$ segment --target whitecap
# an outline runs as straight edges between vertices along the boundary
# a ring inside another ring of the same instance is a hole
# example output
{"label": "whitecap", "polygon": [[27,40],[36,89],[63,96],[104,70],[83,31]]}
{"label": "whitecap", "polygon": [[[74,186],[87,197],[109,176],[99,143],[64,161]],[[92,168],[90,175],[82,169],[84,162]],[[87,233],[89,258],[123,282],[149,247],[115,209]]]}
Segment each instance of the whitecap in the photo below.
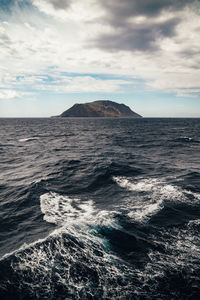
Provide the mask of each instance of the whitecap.
{"label": "whitecap", "polygon": [[[94,210],[94,203],[90,200],[84,201],[80,199],[61,195],[55,192],[52,192],[41,195],[40,200],[41,211],[44,216],[44,220],[57,225],[56,229],[45,238],[30,244],[25,244],[16,251],[3,257],[3,259],[11,255],[15,256],[14,261],[11,257],[11,267],[18,277],[23,283],[30,294],[39,296],[43,299],[50,299],[54,291],[54,283],[52,280],[52,272],[56,278],[56,283],[74,294],[80,295],[90,287],[91,281],[90,273],[95,274],[99,282],[103,282],[111,288],[114,280],[117,284],[120,275],[123,279],[124,274],[121,270],[122,266],[122,261],[111,251],[107,240],[98,231],[98,226],[118,227],[111,212]],[[100,283],[99,290],[101,287],[106,299],[109,288],[104,290]],[[98,292],[91,287],[90,294]],[[110,278],[112,278],[112,282],[109,282]],[[118,291],[116,291],[116,300]]]}
{"label": "whitecap", "polygon": [[200,194],[189,191],[168,183],[163,179],[153,178],[143,179],[134,179],[127,177],[123,177],[117,176],[112,178],[120,187],[132,192],[128,199],[126,200],[126,204],[121,205],[128,210],[127,215],[135,220],[143,222],[148,220],[151,216],[155,214],[159,211],[164,207],[164,202],[171,201],[178,203],[182,202],[186,203],[190,203],[192,205],[198,202],[199,203],[200,198]]}
{"label": "whitecap", "polygon": [[44,194],[40,196],[40,206],[41,210],[44,215],[44,220],[50,223],[58,224],[62,225],[65,223],[80,221],[82,218],[85,222],[86,221],[91,219],[94,212],[93,201],[90,200],[81,202],[80,199],[75,198],[71,198],[67,196],[63,196],[59,194],[52,192]]}
{"label": "whitecap", "polygon": [[[71,198],[65,195],[61,195],[57,193],[53,192],[49,192],[44,194],[40,196],[40,208],[43,215],[43,218],[46,222],[55,224],[58,226],[43,239],[39,239],[29,244],[25,243],[17,249],[11,252],[4,254],[0,259],[1,260],[16,254],[23,252],[28,249],[37,247],[37,245],[42,244],[46,241],[50,239],[60,237],[63,233],[72,235],[77,238],[84,239],[93,239],[99,242],[101,244],[106,242],[96,234],[96,230],[100,227],[104,226],[110,228],[117,229],[121,228],[114,216],[117,213],[113,211],[108,211],[102,210],[98,211],[94,206],[93,200],[82,201],[77,198]],[[93,236],[94,231],[95,235]]]}
{"label": "whitecap", "polygon": [[25,142],[34,140],[38,140],[38,138],[36,137],[28,137],[30,138],[25,138],[19,139],[19,142]]}

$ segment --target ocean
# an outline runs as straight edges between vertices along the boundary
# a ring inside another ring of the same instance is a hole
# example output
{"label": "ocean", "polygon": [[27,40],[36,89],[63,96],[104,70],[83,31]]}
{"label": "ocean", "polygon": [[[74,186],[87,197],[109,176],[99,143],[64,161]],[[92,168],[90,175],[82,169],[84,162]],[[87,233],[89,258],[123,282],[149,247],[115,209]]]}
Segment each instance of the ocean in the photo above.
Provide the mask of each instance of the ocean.
{"label": "ocean", "polygon": [[106,119],[78,118],[44,119],[0,119],[0,300],[71,299],[199,299],[200,295],[200,119],[143,118],[139,119],[117,118]]}

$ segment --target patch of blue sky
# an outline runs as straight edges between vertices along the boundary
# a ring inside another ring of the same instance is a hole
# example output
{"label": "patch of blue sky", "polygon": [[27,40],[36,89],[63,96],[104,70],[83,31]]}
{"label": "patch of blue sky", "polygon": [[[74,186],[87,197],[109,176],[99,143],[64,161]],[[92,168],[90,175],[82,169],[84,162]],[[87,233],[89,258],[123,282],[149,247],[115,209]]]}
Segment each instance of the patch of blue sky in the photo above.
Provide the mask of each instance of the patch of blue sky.
{"label": "patch of blue sky", "polygon": [[[38,74],[22,75],[16,76],[16,80],[17,84],[21,86],[21,87],[26,86],[37,85],[38,83],[41,84],[46,85],[55,86],[59,86],[64,83],[65,77],[66,78],[87,77],[91,77],[98,80],[109,81],[114,80],[119,81],[119,87],[120,85],[122,89],[130,90],[134,88],[134,86],[144,86],[145,82],[143,79],[135,78],[133,78],[129,76],[119,76],[103,74],[85,73],[80,73],[82,74],[76,73],[61,72],[52,75],[44,73],[45,74]],[[66,85],[68,83],[66,82],[65,82]],[[121,79],[122,83],[120,83]]]}
{"label": "patch of blue sky", "polygon": [[7,10],[8,9],[9,11],[9,8],[17,1],[15,0],[0,0],[0,9]]}
{"label": "patch of blue sky", "polygon": [[26,0],[0,0],[0,10],[5,11],[9,13],[12,10],[13,6],[18,6],[19,8],[32,7],[32,5],[30,1]]}
{"label": "patch of blue sky", "polygon": [[[28,75],[19,75],[15,77],[16,81],[16,83],[20,85],[20,82],[22,86],[25,85],[39,82],[44,84],[47,83],[56,81],[57,80],[53,77],[49,75],[45,74],[32,74]],[[32,83],[31,81],[32,78]]]}
{"label": "patch of blue sky", "polygon": [[132,77],[127,75],[118,75],[112,74],[94,73],[81,73],[65,72],[61,72],[60,74],[67,77],[92,77],[96,79],[107,80],[117,80],[134,81],[132,80],[139,82],[144,82],[144,79]]}
{"label": "patch of blue sky", "polygon": [[145,80],[141,78],[137,77],[130,76],[126,75],[110,74],[102,73],[87,73],[79,72],[81,73],[73,72],[59,72],[59,68],[58,70],[57,66],[48,66],[47,71],[48,72],[50,71],[55,72],[63,76],[70,77],[92,77],[96,79],[107,80],[120,80],[133,81],[133,80],[136,82],[145,82]]}

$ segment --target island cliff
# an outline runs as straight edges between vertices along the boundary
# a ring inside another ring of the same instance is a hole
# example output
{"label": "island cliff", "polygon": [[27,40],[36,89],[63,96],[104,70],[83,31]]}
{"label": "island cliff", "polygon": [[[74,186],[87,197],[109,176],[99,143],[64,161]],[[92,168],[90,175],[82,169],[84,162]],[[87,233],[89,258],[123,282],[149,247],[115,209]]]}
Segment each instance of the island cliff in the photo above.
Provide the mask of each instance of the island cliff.
{"label": "island cliff", "polygon": [[138,114],[134,112],[127,106],[123,104],[119,104],[115,102],[107,100],[99,100],[93,102],[82,104],[76,104],[74,105],[69,109],[63,112],[59,117],[129,117],[138,118],[143,117]]}

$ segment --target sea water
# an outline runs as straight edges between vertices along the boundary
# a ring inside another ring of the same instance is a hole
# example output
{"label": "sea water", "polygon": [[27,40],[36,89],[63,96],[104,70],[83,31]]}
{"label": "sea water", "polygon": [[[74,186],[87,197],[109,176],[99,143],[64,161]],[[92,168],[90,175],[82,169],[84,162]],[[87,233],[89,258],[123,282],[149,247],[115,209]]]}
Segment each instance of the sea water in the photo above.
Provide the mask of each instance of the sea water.
{"label": "sea water", "polygon": [[0,119],[0,299],[6,300],[31,299],[188,299],[199,299],[200,289],[200,119],[117,119],[88,119],[84,118],[68,119]]}

